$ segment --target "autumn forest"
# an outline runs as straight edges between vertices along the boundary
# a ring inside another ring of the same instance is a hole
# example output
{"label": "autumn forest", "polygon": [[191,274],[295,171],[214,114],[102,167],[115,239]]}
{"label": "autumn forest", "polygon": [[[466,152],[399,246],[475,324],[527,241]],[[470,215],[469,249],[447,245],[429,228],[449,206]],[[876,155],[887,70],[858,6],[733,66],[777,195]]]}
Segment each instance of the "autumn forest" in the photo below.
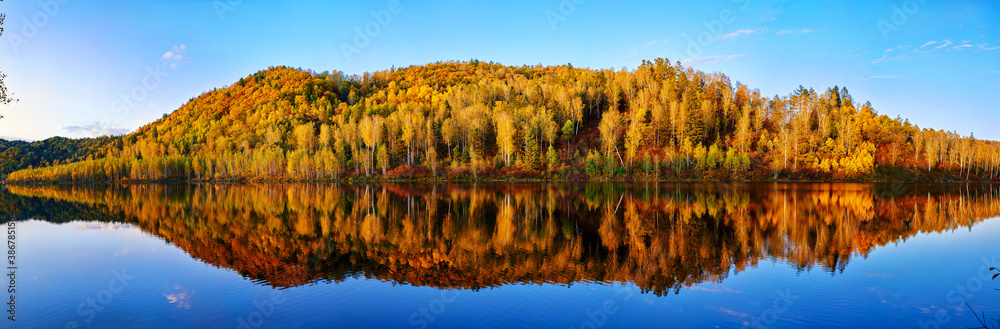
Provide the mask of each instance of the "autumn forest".
{"label": "autumn forest", "polygon": [[[880,115],[869,103],[853,99],[847,88],[835,86],[821,91],[801,87],[787,95],[767,96],[720,73],[706,73],[660,58],[630,70],[576,68],[571,65],[516,67],[478,61],[435,63],[350,76],[337,72],[318,72],[275,66],[194,98],[175,111],[127,135],[81,140],[58,140],[45,145],[2,145],[0,160],[8,182],[279,181],[408,180],[685,180],[689,179],[781,181],[995,181],[1000,179],[1000,144],[951,132],[919,127],[904,119]],[[22,149],[29,149],[35,158],[24,162]]]}

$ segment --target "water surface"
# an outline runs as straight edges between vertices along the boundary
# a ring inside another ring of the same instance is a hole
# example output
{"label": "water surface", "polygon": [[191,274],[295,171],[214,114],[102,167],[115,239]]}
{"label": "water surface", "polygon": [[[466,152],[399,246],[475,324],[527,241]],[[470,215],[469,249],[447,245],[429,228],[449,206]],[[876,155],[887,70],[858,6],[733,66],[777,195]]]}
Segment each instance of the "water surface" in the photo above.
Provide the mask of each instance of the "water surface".
{"label": "water surface", "polygon": [[978,327],[970,308],[1000,319],[1000,281],[991,281],[1000,230],[1000,199],[996,187],[953,185],[793,184],[686,184],[294,185],[146,185],[102,187],[9,186],[0,191],[0,215],[15,220],[18,252],[16,321],[3,324],[13,328],[167,328],[190,327],[241,328],[321,327],[326,328],[622,328],[645,327]]}

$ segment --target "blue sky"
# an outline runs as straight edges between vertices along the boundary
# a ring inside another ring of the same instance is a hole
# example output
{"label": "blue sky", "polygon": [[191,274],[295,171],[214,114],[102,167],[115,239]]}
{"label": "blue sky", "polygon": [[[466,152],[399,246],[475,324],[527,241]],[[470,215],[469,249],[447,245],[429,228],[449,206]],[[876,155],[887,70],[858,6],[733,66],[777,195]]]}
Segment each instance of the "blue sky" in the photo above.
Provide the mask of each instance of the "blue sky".
{"label": "blue sky", "polygon": [[[848,87],[856,101],[870,101],[880,113],[907,118],[918,125],[1000,140],[997,88],[1000,84],[1000,1],[786,1],[742,0],[708,1],[626,1],[562,0],[477,2],[441,1],[228,1],[164,0],[136,1],[25,0],[0,2],[0,12],[7,13],[0,45],[0,67],[8,76],[5,83],[21,102],[0,107],[0,137],[33,140],[55,136],[82,137],[131,131],[173,110],[200,93],[235,82],[239,78],[277,64],[317,70],[340,70],[350,74],[445,60],[467,60],[473,58],[510,65],[563,64],[594,68],[635,68],[644,59],[667,57],[706,71],[719,71],[770,96],[786,95],[800,85],[822,90],[835,85]],[[366,43],[358,31],[372,35]]]}

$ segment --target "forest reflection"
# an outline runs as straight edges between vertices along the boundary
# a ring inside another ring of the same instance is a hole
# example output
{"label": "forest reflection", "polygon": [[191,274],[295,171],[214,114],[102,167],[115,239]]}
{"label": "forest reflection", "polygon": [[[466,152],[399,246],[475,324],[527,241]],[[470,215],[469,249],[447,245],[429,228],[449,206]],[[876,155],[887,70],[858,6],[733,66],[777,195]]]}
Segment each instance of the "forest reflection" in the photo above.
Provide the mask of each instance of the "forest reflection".
{"label": "forest reflection", "polygon": [[804,270],[842,271],[852,258],[865,256],[878,247],[901,241],[922,232],[936,232],[965,228],[1000,214],[1000,196],[993,186],[829,184],[648,184],[338,185],[309,184],[72,186],[8,186],[0,191],[0,213],[4,218],[45,220],[58,223],[77,220],[130,223],[152,235],[158,236],[208,264],[233,270],[262,284],[284,287],[352,278],[365,278],[419,286],[472,289],[524,283],[629,282],[659,296],[704,282],[719,282],[762,261],[776,260]]}

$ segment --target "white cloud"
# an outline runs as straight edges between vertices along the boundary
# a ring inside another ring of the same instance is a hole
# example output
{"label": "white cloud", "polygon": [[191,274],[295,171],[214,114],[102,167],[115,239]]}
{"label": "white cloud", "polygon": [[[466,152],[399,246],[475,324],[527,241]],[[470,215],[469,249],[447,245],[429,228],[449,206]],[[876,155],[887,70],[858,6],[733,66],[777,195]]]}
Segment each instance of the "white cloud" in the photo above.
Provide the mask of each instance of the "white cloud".
{"label": "white cloud", "polygon": [[915,48],[912,50],[913,52],[924,53],[928,53],[933,51],[937,49],[937,47],[932,47],[935,45],[939,43],[943,43],[942,44],[946,41],[950,44],[950,41],[946,40],[945,41],[931,41],[927,42],[920,46]]}
{"label": "white cloud", "polygon": [[945,41],[944,39],[944,43],[939,46],[936,47],[932,50],[936,50],[941,48],[946,47],[952,44],[952,42],[951,41],[946,39]]}
{"label": "white cloud", "polygon": [[92,137],[105,136],[122,135],[128,133],[129,130],[109,122],[98,121],[87,124],[67,126],[61,128],[65,131],[71,133],[80,133]]}
{"label": "white cloud", "polygon": [[163,54],[159,60],[168,64],[171,68],[176,68],[179,63],[188,62],[191,60],[187,55],[187,48],[185,44],[178,45],[172,46],[172,50],[168,51]]}
{"label": "white cloud", "polygon": [[74,231],[102,230],[113,230],[132,229],[132,224],[112,222],[108,223],[92,222],[84,222],[75,227]]}
{"label": "white cloud", "polygon": [[897,51],[897,50],[901,50],[907,47],[907,46],[900,45],[892,48],[886,49],[882,56],[871,63],[874,64],[884,63],[897,60],[906,59],[907,57],[893,53]]}
{"label": "white cloud", "polygon": [[961,42],[961,44],[956,45],[949,39],[938,41],[930,41],[925,43],[919,47],[914,48],[912,51],[925,54],[937,51],[938,50],[943,49],[947,51],[968,49],[975,48],[980,51],[985,50],[993,50],[1000,49],[1000,46],[996,46],[990,47],[990,44],[986,43],[973,45],[971,41],[965,40]]}
{"label": "white cloud", "polygon": [[782,30],[775,33],[776,35],[797,34],[805,34],[814,32],[814,30],[806,28],[801,28],[803,29]]}
{"label": "white cloud", "polygon": [[919,47],[915,48],[911,51],[921,53],[928,53],[933,52],[939,49],[949,46],[953,44],[950,39],[946,39],[941,41],[931,41],[927,42]]}
{"label": "white cloud", "polygon": [[760,31],[759,30],[749,29],[742,29],[731,33],[719,36],[719,40],[724,40],[748,35],[760,33]]}
{"label": "white cloud", "polygon": [[929,41],[916,49],[913,51],[916,51],[923,48],[934,44],[938,42],[936,41]]}
{"label": "white cloud", "polygon": [[648,48],[656,44],[658,42],[655,40],[651,41],[647,43],[646,43],[644,47],[647,48]]}

